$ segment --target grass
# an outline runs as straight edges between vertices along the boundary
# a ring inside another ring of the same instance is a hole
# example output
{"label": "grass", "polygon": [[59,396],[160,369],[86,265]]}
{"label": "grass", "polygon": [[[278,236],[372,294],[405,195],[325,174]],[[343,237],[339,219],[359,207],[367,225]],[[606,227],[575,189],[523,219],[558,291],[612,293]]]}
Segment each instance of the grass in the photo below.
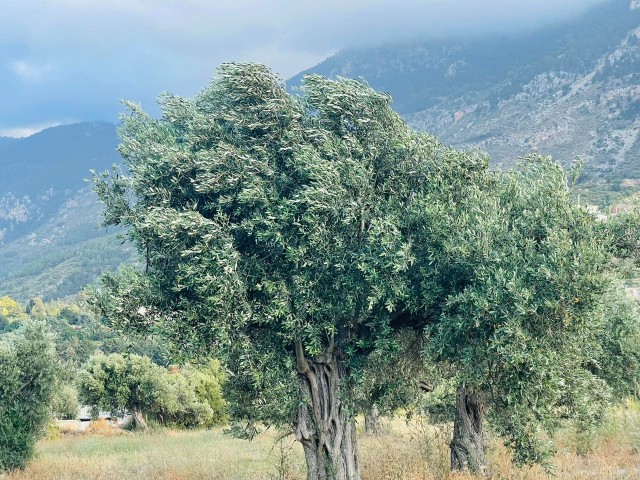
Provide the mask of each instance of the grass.
{"label": "grass", "polygon": [[[25,470],[6,475],[2,480],[169,480],[254,479],[303,480],[305,476],[301,447],[290,436],[282,438],[273,430],[268,430],[251,442],[230,438],[217,429],[206,431],[179,431],[163,430],[149,434],[115,432],[102,424],[89,433],[60,436],[39,442],[36,457]],[[612,412],[603,427],[587,438],[579,437],[570,425],[556,436],[558,452],[552,461],[553,473],[551,477],[540,467],[517,468],[511,462],[508,451],[495,440],[490,439],[491,478],[498,480],[587,479],[607,480],[640,479],[640,405],[631,402],[626,407]],[[360,435],[359,445],[363,480],[460,480],[475,478],[469,475],[450,473],[448,466],[450,426],[435,427],[419,420],[407,424],[401,418],[387,421],[388,433],[380,437]]]}

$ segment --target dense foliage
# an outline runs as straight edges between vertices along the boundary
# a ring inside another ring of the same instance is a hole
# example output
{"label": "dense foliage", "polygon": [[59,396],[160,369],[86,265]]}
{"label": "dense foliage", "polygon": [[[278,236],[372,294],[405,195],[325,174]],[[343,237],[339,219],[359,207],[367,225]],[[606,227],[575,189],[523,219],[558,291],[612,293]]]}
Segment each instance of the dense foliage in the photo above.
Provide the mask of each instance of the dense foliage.
{"label": "dense foliage", "polygon": [[[605,381],[592,374],[589,367],[598,361],[604,334],[601,306],[612,284],[606,238],[601,237],[596,219],[571,200],[567,179],[560,166],[545,158],[533,156],[523,160],[519,170],[496,175],[489,188],[469,192],[465,199],[437,201],[424,208],[424,224],[433,224],[433,218],[444,220],[424,251],[430,253],[436,287],[446,285],[437,321],[430,327],[429,350],[433,358],[454,366],[461,385],[477,394],[486,406],[494,427],[514,449],[518,461],[527,462],[542,461],[545,448],[541,443],[538,428],[553,430],[562,416],[597,416],[608,397]],[[443,248],[433,250],[433,240]]]}
{"label": "dense foliage", "polygon": [[[354,81],[307,77],[301,97],[290,96],[276,77],[260,65],[225,65],[219,70],[219,78],[192,101],[168,95],[162,97],[163,118],[154,120],[134,104],[123,121],[121,153],[130,173],[98,176],[95,189],[106,205],[106,224],[126,225],[146,264],[144,270],[126,270],[119,276],[106,276],[97,306],[117,326],[159,333],[176,343],[181,352],[219,356],[231,371],[228,397],[234,416],[297,426],[298,436],[314,452],[353,455],[355,440],[349,418],[352,414],[349,379],[357,379],[371,352],[384,351],[390,355],[397,350],[390,322],[409,293],[402,275],[414,260],[410,246],[397,231],[406,205],[441,188],[453,189],[465,179],[485,170],[488,162],[482,155],[460,153],[439,144],[433,137],[415,133],[390,109],[390,98]],[[324,421],[340,424],[338,440],[312,433]],[[326,397],[338,419],[320,418],[320,400],[311,390]],[[353,460],[328,460],[353,466]],[[342,450],[322,443],[335,441]],[[328,365],[331,375],[318,373]],[[328,462],[321,458],[310,467]],[[327,385],[311,385],[327,379]]]}
{"label": "dense foliage", "polygon": [[0,337],[0,403],[0,471],[23,467],[33,454],[35,442],[43,434],[46,423],[50,417],[50,404],[55,388],[59,367],[52,338],[44,324],[40,322],[27,322],[17,331]]}
{"label": "dense foliage", "polygon": [[145,266],[106,276],[94,297],[97,309],[119,329],[157,334],[170,340],[183,355],[218,356],[229,370],[228,397],[233,417],[292,425],[305,450],[310,478],[359,478],[352,414],[367,403],[383,402],[396,407],[407,400],[419,379],[385,374],[394,363],[409,377],[423,374],[422,357],[440,367],[448,383],[457,383],[456,432],[452,448],[455,467],[481,469],[483,461],[482,422],[485,410],[521,462],[541,461],[545,456],[538,429],[552,430],[563,416],[579,416],[587,424],[597,419],[609,393],[603,369],[596,368],[606,344],[604,300],[614,287],[610,238],[593,216],[572,201],[568,179],[560,166],[543,156],[528,156],[514,172],[491,172],[485,154],[447,149],[433,137],[411,131],[390,108],[390,99],[356,81],[307,76],[299,96],[290,96],[278,78],[261,65],[228,65],[221,66],[218,77],[192,101],[166,94],[161,98],[162,118],[152,118],[133,103],[123,120],[121,153],[130,173],[109,172],[95,177],[95,189],[106,206],[105,224],[127,226]]}

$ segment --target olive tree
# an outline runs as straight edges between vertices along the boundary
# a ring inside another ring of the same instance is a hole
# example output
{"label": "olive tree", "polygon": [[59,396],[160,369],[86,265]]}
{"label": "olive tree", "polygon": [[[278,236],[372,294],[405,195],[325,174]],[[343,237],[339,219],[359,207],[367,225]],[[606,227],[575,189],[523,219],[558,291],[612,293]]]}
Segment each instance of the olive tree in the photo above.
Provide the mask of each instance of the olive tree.
{"label": "olive tree", "polygon": [[412,234],[415,256],[426,261],[414,264],[418,294],[428,298],[423,303],[432,309],[427,326],[427,351],[430,358],[452,369],[458,384],[453,440],[451,444],[451,468],[482,471],[486,468],[483,422],[488,415],[494,429],[513,450],[517,461],[526,463],[543,462],[550,446],[542,442],[539,430],[553,431],[562,417],[578,417],[586,421],[595,421],[608,401],[609,391],[604,377],[597,370],[608,335],[604,305],[615,282],[611,266],[610,246],[596,219],[572,200],[567,176],[559,165],[544,157],[530,156],[522,161],[518,169],[506,172],[496,172],[483,182],[467,187],[463,197],[439,196],[408,214],[415,219],[414,232],[424,229],[430,231],[427,236]]}
{"label": "olive tree", "polygon": [[46,423],[51,417],[50,405],[59,375],[59,365],[52,337],[43,323],[28,321],[18,330],[1,336],[0,343],[0,471],[23,468],[33,453],[36,440],[44,434]]}
{"label": "olive tree", "polygon": [[129,411],[136,428],[147,429],[147,419],[166,425],[183,428],[209,427],[223,423],[226,419],[226,406],[221,394],[221,384],[224,380],[214,361],[203,367],[188,366],[182,369],[174,367],[168,370],[153,363],[149,358],[132,354],[99,354],[91,357],[80,372],[78,378],[80,394],[83,401],[97,410],[107,411],[119,416]]}
{"label": "olive tree", "polygon": [[149,358],[136,355],[105,354],[98,354],[91,357],[79,373],[78,378],[79,393],[82,400],[85,404],[90,405],[97,411],[107,411],[117,415],[122,415],[127,411],[131,413],[135,428],[148,429],[145,414],[158,412],[164,410],[175,410],[169,406],[177,401],[172,396],[172,390],[166,375],[165,369],[151,362]]}
{"label": "olive tree", "polygon": [[292,426],[304,450],[310,479],[356,479],[360,477],[354,423],[353,387],[371,356],[399,353],[393,332],[412,325],[420,332],[422,323],[413,321],[407,306],[417,306],[405,274],[416,260],[407,230],[411,228],[405,217],[411,204],[425,202],[442,190],[453,191],[487,173],[487,158],[480,154],[459,152],[441,145],[434,137],[412,131],[391,109],[390,98],[356,81],[307,76],[298,97],[288,94],[282,82],[262,65],[230,64],[220,67],[217,78],[192,100],[165,94],[160,99],[162,118],[153,118],[131,103],[123,119],[121,153],[128,171],[95,176],[95,189],[106,206],[105,224],[126,226],[142,257],[144,268],[105,276],[95,304],[113,324],[124,329],[153,332],[171,340],[180,353],[219,358],[230,372],[226,394],[233,417]]}

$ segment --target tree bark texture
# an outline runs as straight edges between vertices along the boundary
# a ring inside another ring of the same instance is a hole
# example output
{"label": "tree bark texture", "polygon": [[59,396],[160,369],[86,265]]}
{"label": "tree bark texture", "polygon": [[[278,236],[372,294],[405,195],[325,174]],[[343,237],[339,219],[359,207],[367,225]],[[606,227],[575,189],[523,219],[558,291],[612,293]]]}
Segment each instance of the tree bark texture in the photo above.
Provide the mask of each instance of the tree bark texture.
{"label": "tree bark texture", "polygon": [[132,417],[133,423],[135,428],[141,430],[147,430],[148,426],[141,410],[137,408],[133,408],[131,414],[132,412]]}
{"label": "tree bark texture", "polygon": [[466,387],[462,386],[457,390],[456,413],[454,424],[453,440],[450,445],[451,453],[451,470],[468,470],[475,473],[485,474],[486,470],[485,448],[483,426],[484,406],[478,394]]}
{"label": "tree bark texture", "polygon": [[376,436],[384,434],[384,429],[377,405],[373,404],[369,410],[365,414],[365,432],[370,435],[374,435]]}
{"label": "tree bark texture", "polygon": [[348,414],[340,397],[342,381],[345,377],[345,370],[339,355],[332,348],[323,356],[309,360],[305,360],[300,344],[296,349],[302,392],[305,403],[299,408],[295,436],[302,444],[306,460],[308,480],[360,480],[360,473],[355,424]]}

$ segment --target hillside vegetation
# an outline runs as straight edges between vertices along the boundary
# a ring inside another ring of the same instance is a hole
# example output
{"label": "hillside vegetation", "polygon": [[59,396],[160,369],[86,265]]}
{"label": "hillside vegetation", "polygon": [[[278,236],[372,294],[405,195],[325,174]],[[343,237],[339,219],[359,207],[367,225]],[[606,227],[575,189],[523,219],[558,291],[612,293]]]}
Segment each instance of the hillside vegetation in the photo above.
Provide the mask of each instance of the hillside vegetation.
{"label": "hillside vegetation", "polygon": [[102,207],[84,179],[91,175],[91,169],[104,170],[120,160],[116,148],[118,142],[114,125],[102,122],[94,122],[50,128],[25,139],[5,139],[0,142],[0,293],[9,295],[23,302],[35,297],[51,300],[75,294],[85,285],[92,282],[104,271],[113,270],[122,263],[133,261],[133,251],[117,237],[117,230],[100,228]]}

